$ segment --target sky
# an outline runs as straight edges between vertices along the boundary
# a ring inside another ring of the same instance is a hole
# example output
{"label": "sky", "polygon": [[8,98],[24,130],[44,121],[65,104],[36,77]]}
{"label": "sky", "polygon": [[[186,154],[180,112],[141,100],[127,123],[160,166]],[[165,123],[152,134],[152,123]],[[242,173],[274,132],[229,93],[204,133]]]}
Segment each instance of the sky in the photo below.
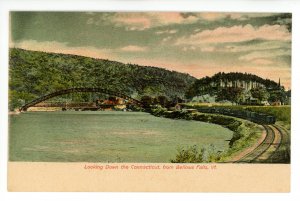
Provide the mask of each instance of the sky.
{"label": "sky", "polygon": [[197,78],[214,75],[219,72],[237,72],[250,73],[279,82],[279,77],[285,89],[290,89],[291,79],[291,14],[285,13],[212,13],[205,12],[197,13],[162,12],[10,12],[10,47],[16,47],[31,50],[81,55],[95,58],[106,59],[127,63],[160,67],[171,70],[187,73]]}

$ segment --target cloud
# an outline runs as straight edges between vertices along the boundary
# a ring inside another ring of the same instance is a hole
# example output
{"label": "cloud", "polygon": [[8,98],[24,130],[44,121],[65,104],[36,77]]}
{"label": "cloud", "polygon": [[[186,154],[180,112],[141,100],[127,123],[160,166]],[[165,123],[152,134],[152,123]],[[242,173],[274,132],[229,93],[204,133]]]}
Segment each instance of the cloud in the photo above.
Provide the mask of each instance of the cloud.
{"label": "cloud", "polygon": [[251,44],[245,45],[235,44],[229,45],[225,45],[222,50],[222,51],[231,52],[240,52],[251,51],[268,50],[279,49],[281,48],[290,49],[290,44],[289,42],[279,41],[261,41],[258,43]]}
{"label": "cloud", "polygon": [[214,21],[226,18],[226,17],[230,17],[230,14],[228,13],[216,13],[210,12],[212,13],[199,13],[196,15],[207,21]]}
{"label": "cloud", "polygon": [[[34,40],[29,40],[16,43],[11,43],[9,47],[16,47],[31,50],[49,52],[79,55],[104,59],[114,60],[126,63],[134,63],[142,65],[155,66],[161,67],[176,71],[188,73],[198,78],[205,76],[211,76],[221,70],[225,72],[233,72],[237,71],[250,73],[277,81],[280,76],[283,85],[288,88],[290,87],[290,67],[285,65],[281,66],[274,62],[274,66],[267,67],[271,64],[272,60],[271,56],[277,57],[279,55],[289,55],[290,51],[281,50],[276,52],[265,53],[265,51],[259,51],[248,54],[236,60],[241,61],[241,65],[237,64],[226,64],[226,62],[219,61],[218,59],[212,60],[201,59],[188,61],[182,60],[179,58],[175,58],[171,60],[166,58],[152,57],[154,58],[142,58],[138,57],[134,58],[123,58],[118,55],[118,50],[104,49],[99,49],[92,47],[70,47],[65,43],[61,43],[54,41],[39,42]],[[145,48],[138,46],[130,45],[122,48],[121,49],[134,52],[135,51],[144,51]],[[249,62],[242,62],[244,61],[251,61]],[[208,48],[206,51],[210,51]],[[262,67],[263,64],[266,67]]]}
{"label": "cloud", "polygon": [[268,59],[256,59],[252,61],[252,63],[260,65],[269,65],[274,63],[274,62]]}
{"label": "cloud", "polygon": [[230,13],[212,12],[207,12],[205,13],[196,13],[195,15],[207,21],[215,21],[222,20],[226,18],[228,18],[241,21],[247,20],[251,18],[267,17],[272,16],[275,14],[273,13]]}
{"label": "cloud", "polygon": [[252,61],[258,59],[272,58],[276,58],[280,56],[290,56],[291,54],[291,50],[287,50],[279,49],[278,50],[270,51],[255,51],[245,55],[238,58],[240,60],[248,61]]}
{"label": "cloud", "polygon": [[186,46],[188,47],[183,47],[183,49],[182,50],[186,52],[187,51],[193,50],[191,51],[196,50],[196,47],[192,46]]}
{"label": "cloud", "polygon": [[213,52],[217,49],[216,48],[212,46],[208,47],[210,46],[206,47],[201,47],[200,50],[201,48],[201,52]]}
{"label": "cloud", "polygon": [[148,16],[138,13],[118,13],[112,18],[112,22],[116,23],[117,26],[125,26],[129,29],[127,30],[143,30],[149,28],[150,28],[151,24],[152,23],[150,18]]}
{"label": "cloud", "polygon": [[244,26],[238,25],[240,26],[224,27],[220,27],[213,30],[207,30],[197,33],[191,35],[187,37],[182,37],[177,40],[175,44],[178,45],[197,45],[207,44],[230,43],[234,43],[253,40],[257,39],[264,40],[291,41],[291,36],[287,29],[283,26],[277,25],[264,25],[258,28],[248,24]]}
{"label": "cloud", "polygon": [[168,36],[162,39],[163,44],[164,43],[172,39],[172,37],[170,36]]}
{"label": "cloud", "polygon": [[47,41],[39,42],[35,40],[26,40],[19,42],[15,43],[11,42],[9,47],[19,48],[29,50],[48,52],[56,53],[71,54],[84,56],[96,58],[105,59],[115,60],[113,53],[110,49],[100,49],[93,47],[89,46],[85,47],[71,47],[67,46],[67,43],[62,43],[55,41]]}
{"label": "cloud", "polygon": [[117,26],[122,26],[126,28],[128,30],[141,30],[150,29],[148,28],[163,26],[173,24],[191,23],[196,21],[199,19],[195,16],[183,17],[181,13],[175,12],[146,12],[140,13],[142,12],[135,12],[137,13],[132,12],[128,13],[124,12],[122,13],[115,13],[115,15],[110,18],[110,21],[116,25]]}
{"label": "cloud", "polygon": [[243,17],[250,18],[258,18],[269,17],[279,14],[277,13],[245,13],[247,14],[242,14]]}
{"label": "cloud", "polygon": [[174,34],[178,32],[178,30],[172,29],[173,30],[169,30],[159,31],[155,32],[156,35],[167,34]]}
{"label": "cloud", "polygon": [[[97,58],[113,60],[128,63],[146,64],[152,66],[160,66],[168,69],[191,74],[198,78],[221,71],[235,71],[248,72],[277,80],[280,75],[282,82],[289,83],[290,75],[290,64],[289,58],[291,54],[291,35],[288,31],[285,24],[289,23],[291,20],[277,14],[217,13],[180,13],[176,12],[166,13],[101,13],[90,13],[81,18],[84,26],[78,26],[78,32],[93,35],[86,40],[80,41],[71,38],[64,37],[60,34],[38,37],[49,41],[40,42],[33,40],[25,40],[12,45],[23,49],[79,55]],[[29,38],[35,39],[40,33],[39,26]],[[272,15],[275,17],[261,20],[255,18],[267,17]],[[29,34],[25,34],[22,38],[28,38]],[[77,44],[83,44],[79,47],[73,47]],[[56,42],[64,39],[68,40],[61,42]],[[266,25],[257,26],[265,22]],[[129,32],[133,29],[137,32]],[[109,41],[117,41],[115,44]]]}
{"label": "cloud", "polygon": [[143,52],[147,50],[149,48],[145,47],[138,46],[132,45],[128,45],[130,46],[126,46],[119,49],[122,51],[127,52]]}
{"label": "cloud", "polygon": [[230,43],[232,44],[224,43],[205,44],[201,44],[200,48],[201,52],[214,52],[235,53],[251,52],[256,51],[271,51],[275,50],[280,49],[290,50],[290,42],[286,41],[247,41],[246,44],[242,42],[238,43]]}

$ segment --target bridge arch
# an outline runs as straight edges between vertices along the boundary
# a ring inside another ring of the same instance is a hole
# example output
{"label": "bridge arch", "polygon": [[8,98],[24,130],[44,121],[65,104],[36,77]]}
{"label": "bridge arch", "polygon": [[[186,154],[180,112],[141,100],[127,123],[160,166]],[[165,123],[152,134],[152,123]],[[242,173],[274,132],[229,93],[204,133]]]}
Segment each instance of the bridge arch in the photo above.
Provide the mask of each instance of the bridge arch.
{"label": "bridge arch", "polygon": [[97,92],[114,96],[132,101],[135,104],[143,107],[143,103],[142,102],[127,95],[122,93],[113,91],[106,89],[101,88],[85,87],[82,87],[78,88],[70,88],[57,91],[48,94],[40,97],[22,106],[19,110],[22,111],[26,111],[28,108],[33,106],[39,103],[54,97],[67,94],[81,92]]}

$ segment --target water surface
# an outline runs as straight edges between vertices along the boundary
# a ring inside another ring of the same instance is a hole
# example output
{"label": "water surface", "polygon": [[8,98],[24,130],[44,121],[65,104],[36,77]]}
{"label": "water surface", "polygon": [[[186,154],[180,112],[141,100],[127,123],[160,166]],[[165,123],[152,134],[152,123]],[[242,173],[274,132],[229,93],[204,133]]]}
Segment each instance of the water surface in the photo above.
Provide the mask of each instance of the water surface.
{"label": "water surface", "polygon": [[10,161],[29,161],[60,162],[168,162],[175,157],[178,147],[185,147],[194,145],[203,146],[214,145],[216,149],[221,151],[228,148],[228,141],[232,136],[232,132],[220,126],[197,121],[177,120],[158,117],[153,116],[147,113],[139,112],[113,112],[109,111],[83,112],[68,111],[64,112],[28,112],[17,115],[10,115],[9,146],[9,157]]}

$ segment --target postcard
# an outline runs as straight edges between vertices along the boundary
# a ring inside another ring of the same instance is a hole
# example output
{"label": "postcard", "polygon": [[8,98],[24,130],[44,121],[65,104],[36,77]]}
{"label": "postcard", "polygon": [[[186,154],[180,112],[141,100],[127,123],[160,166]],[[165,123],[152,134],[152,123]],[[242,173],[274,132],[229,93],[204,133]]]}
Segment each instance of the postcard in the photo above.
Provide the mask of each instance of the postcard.
{"label": "postcard", "polygon": [[9,140],[8,191],[51,191],[142,192],[289,192],[290,187],[291,101],[291,47],[292,13],[204,12],[112,12],[10,11],[9,73]]}

